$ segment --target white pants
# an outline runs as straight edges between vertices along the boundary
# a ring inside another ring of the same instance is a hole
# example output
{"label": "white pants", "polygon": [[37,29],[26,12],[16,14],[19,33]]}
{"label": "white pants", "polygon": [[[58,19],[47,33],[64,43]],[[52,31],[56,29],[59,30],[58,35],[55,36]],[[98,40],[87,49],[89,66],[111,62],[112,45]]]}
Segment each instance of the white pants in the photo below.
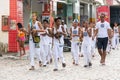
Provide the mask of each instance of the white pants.
{"label": "white pants", "polygon": [[83,54],[84,53],[83,48],[83,44],[82,42],[81,49],[81,54]]}
{"label": "white pants", "polygon": [[112,47],[114,48],[118,48],[119,44],[119,37],[118,36],[114,36],[112,39]]}
{"label": "white pants", "polygon": [[[34,60],[36,54],[38,59],[40,61],[41,61],[40,50],[40,48],[35,48],[35,43],[33,43],[33,40],[29,40],[29,46],[30,50],[29,48],[30,52],[30,65],[33,66],[35,65]],[[41,45],[39,44],[38,42],[39,46]]]}
{"label": "white pants", "polygon": [[64,62],[65,64],[65,60],[63,54],[63,44],[61,47],[61,44],[54,44],[53,53],[54,51],[54,56],[55,68],[56,70],[58,67],[58,58],[61,58],[63,64]]}
{"label": "white pants", "polygon": [[83,52],[85,61],[85,65],[86,65],[90,64],[88,63],[91,62],[91,45],[89,44],[83,44]]}
{"label": "white pants", "polygon": [[51,58],[52,60],[52,44],[49,44],[48,51],[47,60],[49,63]]}
{"label": "white pants", "polygon": [[91,40],[91,55],[95,55],[95,49],[96,41],[95,40]]}
{"label": "white pants", "polygon": [[75,60],[75,64],[78,64],[79,56],[79,43],[77,42],[72,42],[71,47],[71,49],[73,60]]}
{"label": "white pants", "polygon": [[46,65],[47,63],[47,57],[49,49],[49,45],[42,44],[41,46],[41,50],[42,60],[43,65]]}
{"label": "white pants", "polygon": [[110,42],[109,44],[109,40],[108,43],[106,51],[109,52],[111,51],[111,46],[112,46]]}

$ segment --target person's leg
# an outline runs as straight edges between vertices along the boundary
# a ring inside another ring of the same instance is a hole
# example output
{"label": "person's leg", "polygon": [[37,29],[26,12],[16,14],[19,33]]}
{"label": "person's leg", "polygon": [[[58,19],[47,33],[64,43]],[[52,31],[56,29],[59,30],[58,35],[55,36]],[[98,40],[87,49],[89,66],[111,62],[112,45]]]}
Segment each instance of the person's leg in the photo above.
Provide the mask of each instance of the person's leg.
{"label": "person's leg", "polygon": [[92,54],[93,58],[95,55],[95,49],[96,41],[94,39],[93,44],[92,51],[93,49]]}
{"label": "person's leg", "polygon": [[43,54],[43,66],[45,67],[47,63],[47,61],[45,60],[47,60],[46,57],[47,59],[47,55],[46,51],[47,53],[46,46],[47,45],[41,45],[43,46],[42,50]]}
{"label": "person's leg", "polygon": [[49,45],[45,45],[45,50],[46,56],[45,54],[46,58],[46,63],[49,63],[49,59],[48,61],[49,55]]}
{"label": "person's leg", "polygon": [[48,49],[47,60],[48,65],[50,62],[50,45],[48,45]]}
{"label": "person's leg", "polygon": [[74,55],[75,57],[75,64],[78,65],[79,53],[79,46],[76,42],[75,46],[74,50],[75,48],[75,52]]}
{"label": "person's leg", "polygon": [[84,53],[83,48],[83,43],[81,43],[81,50],[80,54],[81,52],[80,57],[83,57],[83,51]]}
{"label": "person's leg", "polygon": [[109,55],[110,51],[110,44],[109,43],[107,44],[106,53],[108,53]]}
{"label": "person's leg", "polygon": [[115,49],[115,36],[113,36],[112,41],[112,49]]}
{"label": "person's leg", "polygon": [[19,43],[20,54],[20,58],[22,55],[22,45],[21,41],[17,42]]}
{"label": "person's leg", "polygon": [[23,54],[21,55],[25,55],[26,54],[24,45],[24,41],[22,41],[22,42]]}
{"label": "person's leg", "polygon": [[[58,53],[58,54],[62,61],[62,67],[66,67],[65,59],[63,55],[63,46],[59,46]],[[63,45],[62,43],[61,45]]]}
{"label": "person's leg", "polygon": [[34,53],[35,49],[35,43],[34,45],[33,41],[29,41],[30,53],[30,62],[31,68],[28,70],[34,70],[34,59],[35,51]]}
{"label": "person's leg", "polygon": [[117,35],[117,45],[116,46],[118,50],[119,44],[119,37]]}
{"label": "person's leg", "polygon": [[[37,56],[37,58],[39,62],[39,66],[41,67],[42,65],[42,60],[41,55],[41,51],[40,47],[39,48],[35,48],[35,52]],[[40,46],[40,43],[38,43],[39,45]]]}
{"label": "person's leg", "polygon": [[54,58],[55,68],[54,67],[53,71],[57,71],[58,69],[58,49],[59,45],[58,44],[54,44],[53,53]]}
{"label": "person's leg", "polygon": [[101,58],[100,63],[101,63],[103,59],[102,58],[102,53],[103,55],[102,48],[102,38],[98,38],[97,40],[97,44],[98,52]]}
{"label": "person's leg", "polygon": [[108,40],[108,38],[105,38],[103,41],[103,63],[105,63],[106,55],[106,51]]}
{"label": "person's leg", "polygon": [[84,60],[85,62],[84,67],[87,67],[88,66],[88,62],[87,53],[87,47],[84,43],[83,46],[83,52]]}
{"label": "person's leg", "polygon": [[91,59],[91,55],[92,57],[91,52],[91,46],[89,44],[87,47],[87,54],[88,62],[89,66],[92,66]]}
{"label": "person's leg", "polygon": [[52,45],[50,43],[49,48],[49,58],[51,64],[52,62],[52,56],[53,50],[52,49]]}
{"label": "person's leg", "polygon": [[75,42],[72,42],[71,45],[71,51],[73,60],[73,64],[75,64],[75,56],[74,58],[75,50]]}

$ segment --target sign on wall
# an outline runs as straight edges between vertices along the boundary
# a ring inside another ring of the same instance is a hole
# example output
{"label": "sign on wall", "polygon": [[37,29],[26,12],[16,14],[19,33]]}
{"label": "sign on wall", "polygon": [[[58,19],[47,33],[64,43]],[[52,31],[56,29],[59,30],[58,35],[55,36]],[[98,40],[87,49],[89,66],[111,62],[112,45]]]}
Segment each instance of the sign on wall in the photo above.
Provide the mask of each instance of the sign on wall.
{"label": "sign on wall", "polygon": [[98,7],[96,11],[97,11],[97,21],[100,21],[100,17],[101,13],[104,13],[106,15],[105,20],[109,22],[110,22],[110,11],[109,6],[101,6],[99,7]]}

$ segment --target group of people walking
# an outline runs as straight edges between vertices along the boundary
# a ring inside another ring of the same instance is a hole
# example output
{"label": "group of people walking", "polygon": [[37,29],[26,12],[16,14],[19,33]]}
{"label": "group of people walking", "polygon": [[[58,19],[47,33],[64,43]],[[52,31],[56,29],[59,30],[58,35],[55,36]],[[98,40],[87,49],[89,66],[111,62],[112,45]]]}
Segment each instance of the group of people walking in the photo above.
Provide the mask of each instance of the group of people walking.
{"label": "group of people walking", "polygon": [[[30,62],[31,68],[28,70],[34,70],[35,68],[35,64],[34,60],[36,53],[38,60],[40,68],[41,66],[46,67],[47,65],[53,61],[54,63],[54,67],[53,71],[58,71],[58,63],[59,59],[61,59],[62,65],[62,67],[66,67],[66,64],[65,59],[63,53],[64,41],[64,37],[68,34],[70,34],[71,46],[71,53],[73,61],[72,63],[77,66],[78,64],[79,66],[79,56],[82,55],[84,56],[84,60],[85,62],[84,67],[88,67],[92,66],[91,56],[92,57],[96,56],[95,55],[95,48],[97,47],[101,58],[100,63],[103,65],[105,65],[106,52],[107,50],[109,52],[111,48],[111,43],[113,49],[117,48],[118,50],[119,38],[119,29],[117,25],[117,23],[115,23],[115,27],[112,29],[107,21],[105,21],[105,14],[101,14],[100,19],[102,20],[98,22],[97,22],[95,26],[95,23],[89,23],[88,21],[84,21],[82,27],[81,27],[77,24],[79,23],[77,19],[76,18],[73,22],[72,28],[71,26],[70,31],[68,31],[66,25],[65,25],[63,20],[59,17],[55,18],[54,21],[54,25],[51,29],[49,26],[49,24],[48,20],[43,20],[42,23],[37,20],[37,16],[34,12],[32,15],[32,20],[28,25],[28,30],[25,30],[22,25],[18,24],[18,35],[17,39],[19,43],[20,47],[20,52],[21,56],[25,54],[24,44],[25,38],[25,34],[26,32],[29,36],[29,44],[30,58]],[[81,50],[80,47],[80,42],[82,43],[81,46]],[[22,55],[22,47],[24,52]],[[80,49],[82,54],[78,54],[80,53]],[[53,60],[54,58],[54,62]],[[61,23],[62,22],[62,25]]]}

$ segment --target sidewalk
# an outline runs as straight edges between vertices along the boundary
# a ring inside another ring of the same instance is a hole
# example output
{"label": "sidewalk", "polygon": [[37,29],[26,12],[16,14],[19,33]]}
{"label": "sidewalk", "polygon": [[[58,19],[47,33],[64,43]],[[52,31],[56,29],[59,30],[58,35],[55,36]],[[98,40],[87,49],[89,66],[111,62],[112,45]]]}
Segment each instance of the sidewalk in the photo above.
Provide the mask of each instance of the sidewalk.
{"label": "sidewalk", "polygon": [[[35,61],[36,65],[35,64],[36,70],[34,71],[29,71],[28,69],[30,68],[28,55],[27,55],[22,59],[20,61],[19,57],[15,58],[16,56],[13,58],[7,58],[12,55],[3,55],[3,57],[0,57],[0,80],[120,80],[120,50],[112,50],[111,54],[108,54],[107,57],[106,62],[106,66],[101,66],[99,63],[100,58],[97,52],[96,55],[92,60],[93,65],[92,68],[85,68],[83,67],[84,63],[84,59],[80,57],[79,62],[79,66],[74,66],[72,63],[72,59],[71,54],[70,52],[64,53],[66,60],[67,67],[66,68],[62,68],[61,64],[59,64],[59,71],[57,72],[53,72],[54,65],[53,63],[49,65],[45,68],[43,67],[39,67],[37,61]],[[26,53],[29,54],[29,52]]]}

